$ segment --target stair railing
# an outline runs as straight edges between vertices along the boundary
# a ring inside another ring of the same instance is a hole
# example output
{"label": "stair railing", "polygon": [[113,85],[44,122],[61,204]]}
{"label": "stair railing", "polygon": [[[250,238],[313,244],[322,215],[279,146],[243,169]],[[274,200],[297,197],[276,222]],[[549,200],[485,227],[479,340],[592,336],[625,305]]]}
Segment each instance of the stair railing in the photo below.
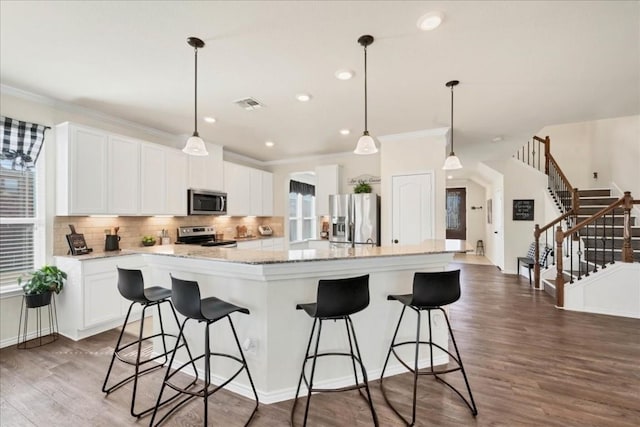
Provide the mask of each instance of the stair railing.
{"label": "stair railing", "polygon": [[[626,263],[633,262],[633,250],[631,244],[631,208],[640,201],[634,201],[630,193],[625,191],[624,196],[598,212],[565,231],[561,226],[557,226],[555,234],[556,277],[555,281],[556,295],[556,304],[559,308],[564,307],[564,286],[566,282],[563,258],[563,248],[567,242],[571,242],[571,247],[568,251],[567,257],[569,261],[567,272],[570,284],[602,269],[606,269],[608,264],[615,264],[615,241],[614,236],[616,215],[622,209],[623,221],[623,237],[621,251],[621,261]],[[582,241],[583,237],[588,243],[589,239],[593,239],[593,250],[589,250],[590,245],[585,245],[585,252],[582,251]],[[581,236],[577,241],[577,251],[572,250],[574,236]],[[577,256],[577,263],[574,257],[574,252]],[[581,258],[584,253],[584,260]],[[609,247],[606,242],[610,242]]]}
{"label": "stair railing", "polygon": [[[522,147],[514,157],[532,167],[546,174],[548,178],[548,188],[557,205],[561,212],[560,216],[542,227],[535,225],[534,238],[536,243],[534,265],[534,285],[536,289],[540,289],[540,239],[544,232],[545,245],[550,247],[549,242],[556,238],[549,238],[549,234],[553,233],[553,227],[564,219],[568,228],[575,224],[580,206],[578,189],[572,186],[550,151],[550,137],[541,138],[535,135],[532,140]],[[552,258],[554,265],[558,257],[555,251]],[[544,154],[544,161],[542,162],[540,156],[541,150]]]}

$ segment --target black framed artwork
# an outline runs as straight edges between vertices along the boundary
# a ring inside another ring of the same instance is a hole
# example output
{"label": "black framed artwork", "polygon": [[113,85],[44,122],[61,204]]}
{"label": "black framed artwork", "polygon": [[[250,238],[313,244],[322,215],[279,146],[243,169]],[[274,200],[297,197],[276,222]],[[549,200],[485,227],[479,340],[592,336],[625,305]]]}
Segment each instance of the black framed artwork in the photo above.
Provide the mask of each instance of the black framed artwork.
{"label": "black framed artwork", "polygon": [[513,212],[512,217],[514,221],[534,221],[534,199],[513,199]]}

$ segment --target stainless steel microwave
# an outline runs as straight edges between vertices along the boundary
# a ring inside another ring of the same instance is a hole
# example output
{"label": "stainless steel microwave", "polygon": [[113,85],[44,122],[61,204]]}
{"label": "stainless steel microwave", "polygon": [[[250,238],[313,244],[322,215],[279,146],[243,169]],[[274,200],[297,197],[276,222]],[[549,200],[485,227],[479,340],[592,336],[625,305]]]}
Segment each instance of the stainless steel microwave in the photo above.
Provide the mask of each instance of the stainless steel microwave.
{"label": "stainless steel microwave", "polygon": [[196,189],[188,189],[188,211],[189,215],[226,215],[227,207],[227,194],[222,192],[218,192]]}

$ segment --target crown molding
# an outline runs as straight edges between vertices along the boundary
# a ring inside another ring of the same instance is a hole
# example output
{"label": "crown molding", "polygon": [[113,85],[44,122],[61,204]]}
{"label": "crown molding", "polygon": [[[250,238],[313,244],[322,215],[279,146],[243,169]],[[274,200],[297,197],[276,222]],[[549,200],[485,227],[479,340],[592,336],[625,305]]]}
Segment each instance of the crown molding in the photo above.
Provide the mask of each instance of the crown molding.
{"label": "crown molding", "polygon": [[379,136],[376,138],[381,142],[392,142],[412,140],[430,137],[443,137],[447,135],[449,131],[450,127],[444,127],[440,128],[426,129],[422,130],[409,132]]}
{"label": "crown molding", "polygon": [[[293,158],[279,160],[269,161],[264,162],[265,165],[270,166],[281,165],[301,162],[319,160],[324,160],[338,157],[351,156],[358,156],[352,152],[354,151],[349,151],[345,152],[340,152],[327,154],[308,156]],[[378,154],[373,154],[373,156],[380,155]]]}
{"label": "crown molding", "polygon": [[57,99],[38,94],[3,84],[0,84],[0,93],[4,95],[8,95],[12,96],[72,113],[80,114],[115,125],[123,126],[174,142],[182,141],[180,136],[163,131],[134,122],[114,116],[95,110]]}

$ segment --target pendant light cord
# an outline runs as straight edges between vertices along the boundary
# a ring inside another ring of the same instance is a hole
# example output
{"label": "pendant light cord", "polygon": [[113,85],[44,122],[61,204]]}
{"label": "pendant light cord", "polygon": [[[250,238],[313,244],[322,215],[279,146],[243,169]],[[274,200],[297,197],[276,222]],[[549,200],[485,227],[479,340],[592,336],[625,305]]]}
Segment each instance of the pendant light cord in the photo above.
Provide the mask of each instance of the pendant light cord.
{"label": "pendant light cord", "polygon": [[451,154],[454,154],[454,150],[453,143],[454,145],[453,131],[454,133],[453,124],[453,86],[454,88],[453,84],[451,87]]}
{"label": "pendant light cord", "polygon": [[364,86],[365,102],[365,106],[364,110],[365,114],[365,121],[364,119],[365,125],[365,134],[368,134],[367,113],[368,98],[367,97],[367,46],[364,46]]}
{"label": "pendant light cord", "polygon": [[194,101],[194,136],[198,136],[197,125],[197,92],[198,70],[198,65],[197,67],[198,59],[198,48],[194,46],[195,56],[195,78]]}

